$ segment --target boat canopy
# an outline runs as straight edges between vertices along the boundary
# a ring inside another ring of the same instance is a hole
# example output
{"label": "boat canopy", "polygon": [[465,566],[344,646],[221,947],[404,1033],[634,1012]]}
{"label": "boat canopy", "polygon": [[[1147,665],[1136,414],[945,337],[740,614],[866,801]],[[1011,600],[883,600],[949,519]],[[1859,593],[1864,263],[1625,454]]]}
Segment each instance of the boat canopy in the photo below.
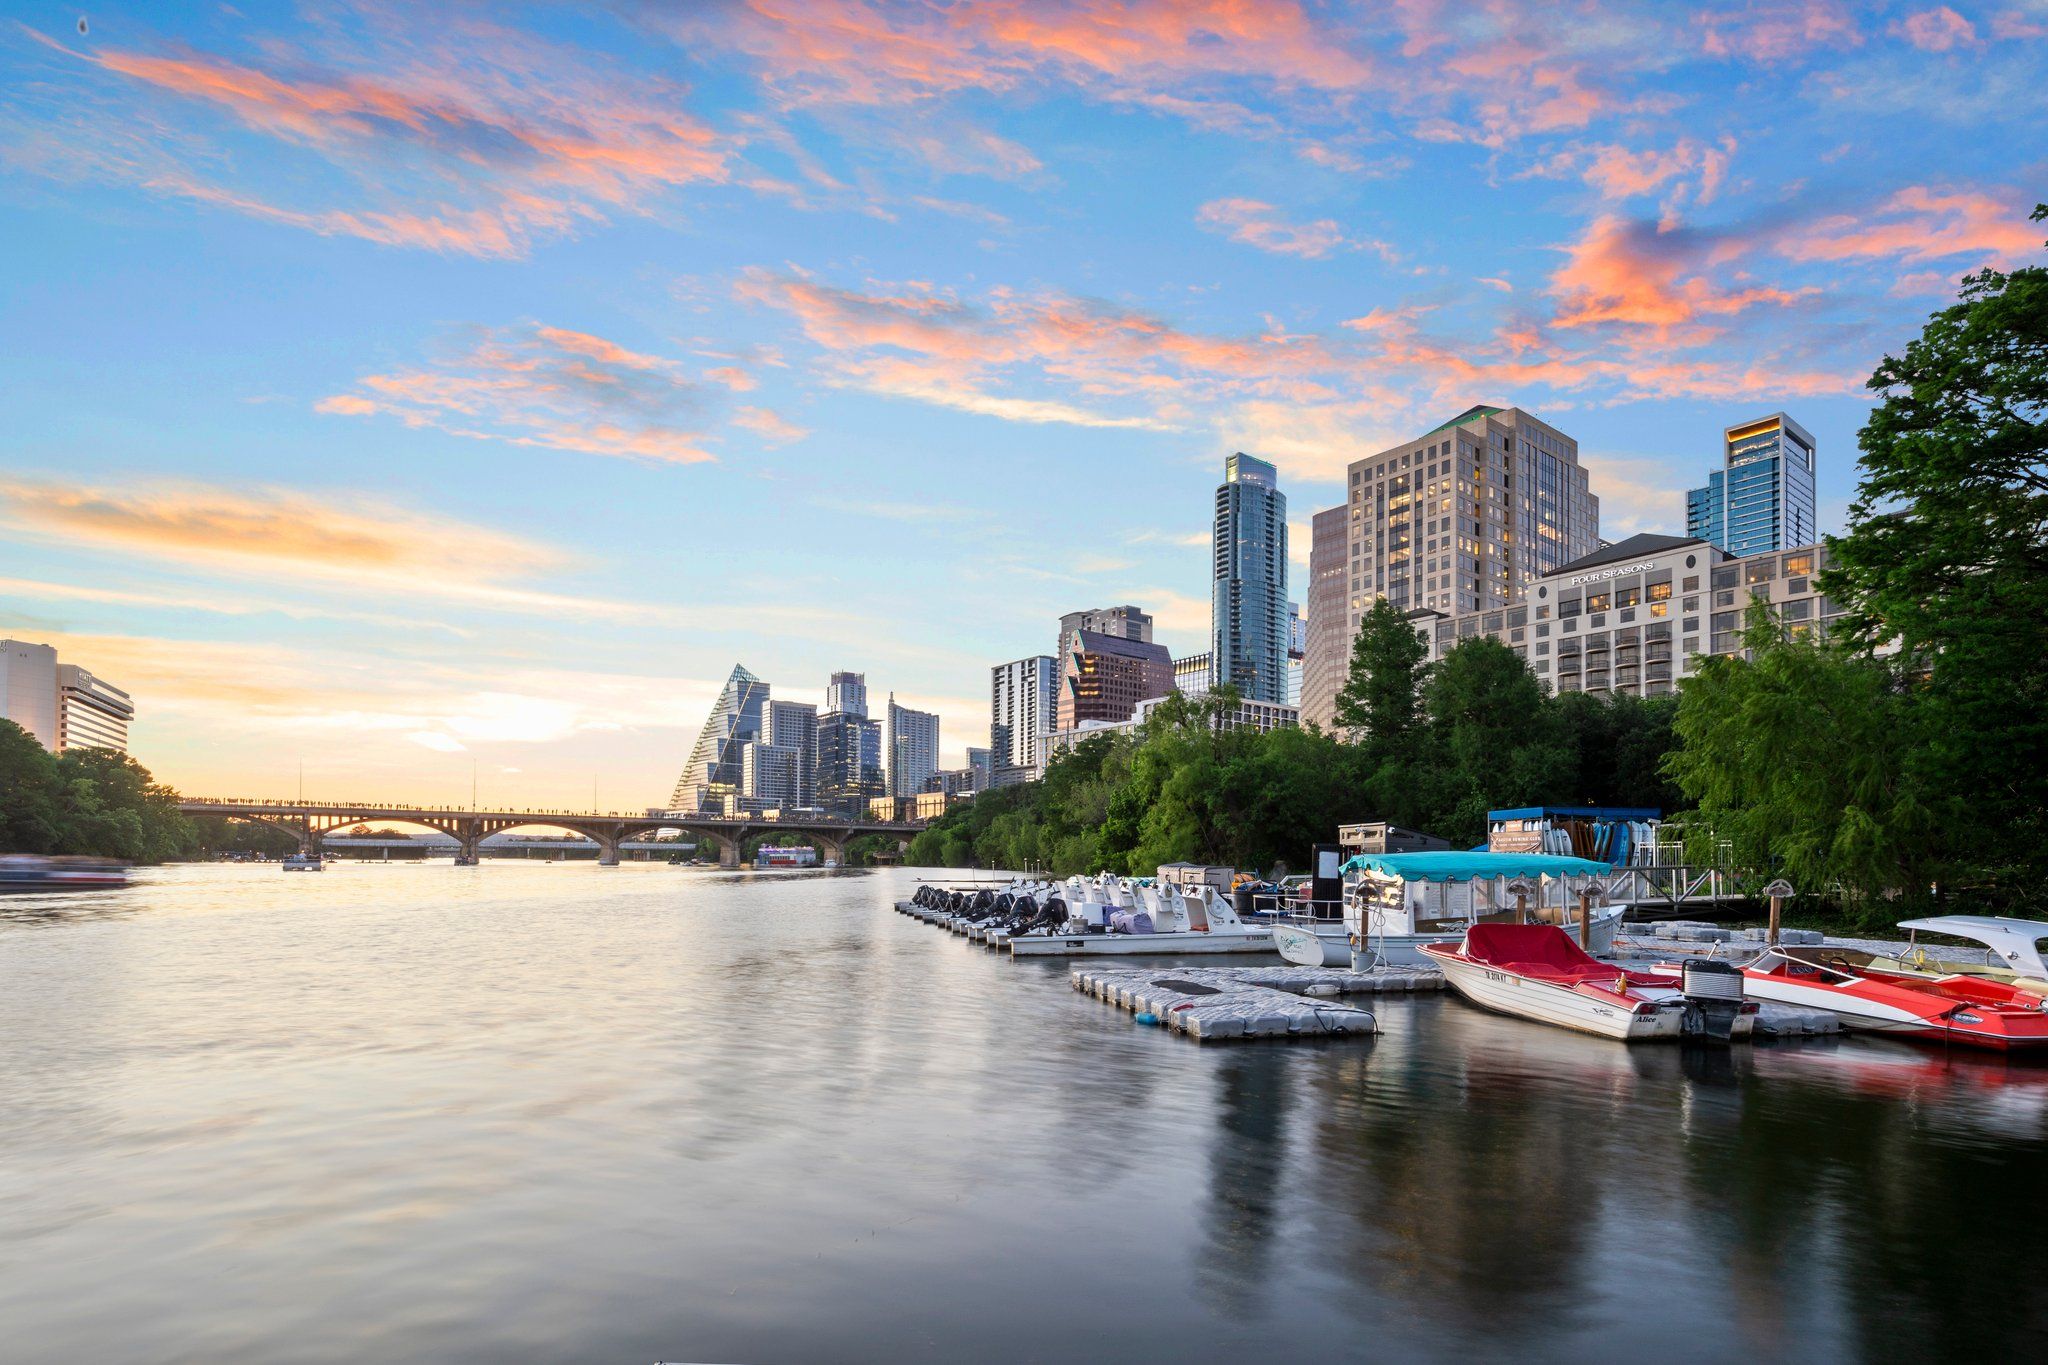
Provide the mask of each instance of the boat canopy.
{"label": "boat canopy", "polygon": [[2039,943],[2048,937],[2048,922],[2035,922],[2003,917],[1958,915],[1922,918],[1898,922],[1901,929],[1931,932],[1972,940],[1990,948],[2013,969],[2022,976],[2048,977],[2048,963],[2044,963]]}
{"label": "boat canopy", "polygon": [[1426,852],[1399,854],[1361,854],[1345,862],[1339,872],[1365,871],[1406,882],[1448,882],[1516,878],[1605,876],[1613,871],[1611,864],[1568,856],[1531,853],[1472,852]]}

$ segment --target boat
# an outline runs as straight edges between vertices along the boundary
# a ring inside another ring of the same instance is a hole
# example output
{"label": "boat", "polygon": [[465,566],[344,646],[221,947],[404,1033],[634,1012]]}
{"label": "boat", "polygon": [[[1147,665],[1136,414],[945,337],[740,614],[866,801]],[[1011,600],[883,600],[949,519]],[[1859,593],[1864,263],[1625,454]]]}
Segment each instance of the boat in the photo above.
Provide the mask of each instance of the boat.
{"label": "boat", "polygon": [[1273,952],[1272,929],[1243,922],[1227,898],[1208,885],[1182,886],[1156,881],[1150,886],[1133,880],[1103,878],[1092,884],[1075,879],[1063,885],[1076,899],[1061,898],[1067,915],[1061,923],[1010,934],[1008,942],[1013,957],[1125,955],[1194,955]]}
{"label": "boat", "polygon": [[[1560,926],[1578,935],[1577,904],[1580,892],[1597,885],[1614,870],[1598,860],[1537,853],[1478,851],[1356,855],[1339,869],[1346,878],[1342,924],[1319,922],[1307,925],[1321,942],[1322,958],[1305,962],[1311,951],[1299,934],[1288,938],[1302,956],[1288,959],[1306,965],[1328,965],[1342,934],[1343,957],[1334,964],[1367,971],[1379,966],[1430,966],[1419,950],[1426,944],[1455,945],[1474,923],[1512,923],[1521,917]],[[1619,904],[1593,909],[1582,945],[1598,956],[1612,952],[1614,935],[1628,906]],[[1518,881],[1528,884],[1532,893],[1519,902],[1507,888]]]}
{"label": "boat", "polygon": [[[2001,981],[2028,991],[2048,994],[2048,961],[2044,961],[2041,944],[2048,939],[2048,923],[1990,916],[1951,915],[1900,921],[1899,927],[1909,932],[1908,948],[1895,957],[1877,956],[1870,965],[1881,969],[1931,977],[1966,975]],[[1921,931],[1971,940],[1985,946],[1983,961],[1960,959],[1950,955],[1961,950],[1920,945],[1917,936]]]}
{"label": "boat", "polygon": [[1964,974],[1932,976],[1882,968],[1873,954],[1838,947],[1771,946],[1743,969],[1744,992],[1748,998],[1828,1010],[1836,1014],[1845,1028],[1906,1038],[2007,1051],[2048,1048],[2048,997],[1999,980]]}
{"label": "boat", "polygon": [[1456,944],[1420,944],[1419,953],[1444,972],[1446,983],[1467,1001],[1497,1012],[1621,1041],[1692,1038],[1724,1042],[1751,1035],[1759,1006],[1743,999],[1743,978],[1729,963],[1688,961],[1679,974],[1640,972],[1597,960],[1560,926],[1546,924],[1473,923]]}
{"label": "boat", "polygon": [[0,855],[0,892],[34,892],[51,893],[125,887],[129,879],[128,865],[118,860],[80,856],[48,857],[30,854]]}
{"label": "boat", "polygon": [[324,866],[321,856],[317,853],[313,854],[294,853],[280,860],[281,869],[288,872],[297,871],[308,871],[315,872],[322,871]]}

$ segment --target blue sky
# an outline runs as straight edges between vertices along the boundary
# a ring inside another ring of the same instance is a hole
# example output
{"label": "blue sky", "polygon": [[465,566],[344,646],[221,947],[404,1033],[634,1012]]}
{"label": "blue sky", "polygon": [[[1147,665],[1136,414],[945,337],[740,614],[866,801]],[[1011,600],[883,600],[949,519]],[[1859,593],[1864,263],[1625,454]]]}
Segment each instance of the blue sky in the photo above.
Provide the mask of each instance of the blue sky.
{"label": "blue sky", "polygon": [[1153,609],[1177,653],[1203,645],[1209,496],[1233,448],[1276,461],[1297,527],[1337,497],[1343,464],[1483,401],[1525,405],[1579,439],[1609,534],[1675,529],[1727,423],[1784,407],[1820,438],[1823,525],[1838,528],[1852,490],[1863,377],[1975,268],[2039,259],[2048,5],[1446,6],[1419,0],[1367,8],[1138,0],[957,5],[757,2],[661,6],[9,6],[0,29],[0,342],[0,632],[46,641],[137,693],[136,753],[169,781],[203,794],[308,790],[339,796],[466,798],[473,767],[488,800],[633,808],[663,800],[717,685],[736,660],[802,700],[839,667],[942,713],[947,761],[985,739],[988,664],[1049,649],[1058,612],[1127,600]]}

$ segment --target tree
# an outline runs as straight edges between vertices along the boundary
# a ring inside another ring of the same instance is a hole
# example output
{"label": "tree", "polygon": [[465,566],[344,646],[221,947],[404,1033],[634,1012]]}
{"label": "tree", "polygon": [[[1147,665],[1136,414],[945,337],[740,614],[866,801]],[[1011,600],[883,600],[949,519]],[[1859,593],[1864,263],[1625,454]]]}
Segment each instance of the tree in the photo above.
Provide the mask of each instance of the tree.
{"label": "tree", "polygon": [[45,854],[64,851],[66,818],[56,760],[32,735],[13,721],[0,720],[0,851]]}
{"label": "tree", "polygon": [[1378,598],[1363,619],[1355,639],[1347,677],[1336,698],[1335,724],[1369,747],[1372,765],[1409,755],[1421,727],[1419,688],[1426,667],[1427,645],[1411,623],[1387,598]]}
{"label": "tree", "polygon": [[2007,273],[1987,269],[1965,278],[1958,303],[1932,316],[1920,337],[1879,365],[1868,385],[1884,397],[1860,433],[1862,479],[1847,536],[1830,539],[1823,589],[1848,609],[1846,636],[1867,652],[1895,640],[1914,679],[1926,748],[1919,760],[1936,786],[1967,803],[1981,881],[2038,896],[2048,828],[2048,590],[2048,267],[2032,266]]}
{"label": "tree", "polygon": [[1504,643],[1482,636],[1461,641],[1432,668],[1424,693],[1437,760],[1415,775],[1427,813],[1424,828],[1466,845],[1485,836],[1487,810],[1503,805],[1539,804],[1548,801],[1574,768],[1574,755],[1562,741],[1561,728],[1540,684],[1523,659]]}
{"label": "tree", "polygon": [[1892,893],[1922,894],[1938,873],[1942,809],[1918,776],[1915,759],[1926,740],[1925,719],[1890,669],[1874,659],[1786,632],[1764,603],[1755,603],[1744,635],[1745,655],[1709,658],[1685,685],[1674,726],[1682,744],[1667,760],[1666,769],[1698,809],[1688,828],[1694,860],[1708,861],[1710,840],[1727,840],[1735,863],[1757,882],[1782,874],[1804,895],[1840,895],[1850,903]]}

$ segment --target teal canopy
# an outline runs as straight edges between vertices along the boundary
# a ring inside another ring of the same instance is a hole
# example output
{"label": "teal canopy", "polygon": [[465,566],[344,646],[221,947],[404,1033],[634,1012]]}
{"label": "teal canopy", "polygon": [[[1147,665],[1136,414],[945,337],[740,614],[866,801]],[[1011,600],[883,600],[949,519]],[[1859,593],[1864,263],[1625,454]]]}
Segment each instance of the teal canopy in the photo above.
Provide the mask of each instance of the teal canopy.
{"label": "teal canopy", "polygon": [[1368,871],[1407,882],[1440,882],[1497,879],[1607,875],[1614,870],[1611,864],[1568,856],[1531,853],[1439,852],[1394,854],[1366,854],[1355,856],[1343,864],[1339,872]]}

